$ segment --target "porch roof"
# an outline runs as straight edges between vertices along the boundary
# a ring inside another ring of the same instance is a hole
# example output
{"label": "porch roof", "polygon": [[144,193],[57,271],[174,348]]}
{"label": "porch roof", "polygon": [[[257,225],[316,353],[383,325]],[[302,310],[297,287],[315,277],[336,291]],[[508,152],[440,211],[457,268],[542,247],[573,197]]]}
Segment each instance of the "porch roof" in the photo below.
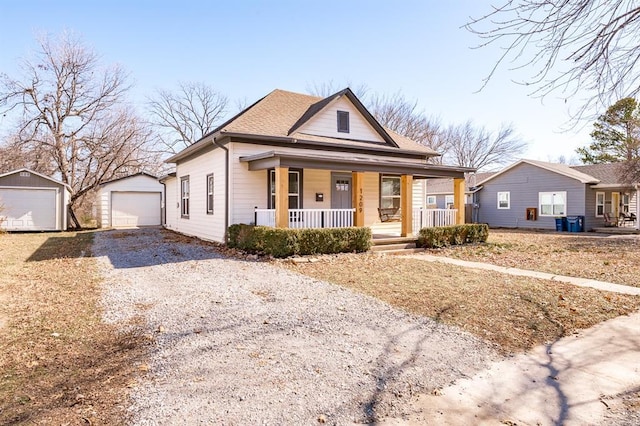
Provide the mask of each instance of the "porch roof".
{"label": "porch roof", "polygon": [[464,173],[476,170],[472,168],[427,164],[411,163],[386,159],[377,159],[358,157],[347,158],[334,156],[302,154],[296,154],[274,151],[269,151],[258,154],[240,157],[240,162],[247,162],[251,171],[268,169],[278,167],[317,169],[343,171],[343,170],[359,172],[375,172],[392,174],[411,175],[417,178],[437,178],[441,177],[454,178],[464,178]]}

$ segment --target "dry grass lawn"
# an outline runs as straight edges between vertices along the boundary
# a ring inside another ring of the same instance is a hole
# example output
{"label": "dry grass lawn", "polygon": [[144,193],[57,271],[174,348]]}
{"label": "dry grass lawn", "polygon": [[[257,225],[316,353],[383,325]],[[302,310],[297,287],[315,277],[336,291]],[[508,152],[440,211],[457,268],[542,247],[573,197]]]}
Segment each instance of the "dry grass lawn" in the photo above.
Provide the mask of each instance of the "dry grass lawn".
{"label": "dry grass lawn", "polygon": [[416,314],[430,317],[447,324],[457,326],[496,344],[504,352],[521,351],[546,342],[552,342],[577,330],[587,328],[600,322],[640,308],[640,297],[621,295],[544,280],[511,276],[488,271],[475,270],[414,259],[372,254],[325,256],[318,262],[297,264],[280,262],[286,267],[306,275],[338,284],[378,298],[395,306]]}
{"label": "dry grass lawn", "polygon": [[503,266],[534,270],[562,275],[587,278],[632,286],[640,287],[640,236],[602,236],[597,234],[585,233],[532,232],[511,230],[496,230],[492,229],[486,244],[458,246],[428,251],[433,254],[473,261],[485,262]]}
{"label": "dry grass lawn", "polygon": [[92,233],[63,233],[11,234],[0,235],[0,385],[0,424],[103,425],[124,424],[128,387],[134,385],[131,378],[146,352],[145,340],[135,334],[120,334],[112,327],[102,323],[99,304],[100,290],[95,259],[90,258]]}

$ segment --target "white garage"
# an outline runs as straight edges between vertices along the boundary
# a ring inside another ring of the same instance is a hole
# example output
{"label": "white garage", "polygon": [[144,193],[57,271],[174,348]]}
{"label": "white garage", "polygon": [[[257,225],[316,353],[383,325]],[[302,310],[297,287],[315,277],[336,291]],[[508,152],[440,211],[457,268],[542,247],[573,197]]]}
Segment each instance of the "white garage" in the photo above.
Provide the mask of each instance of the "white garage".
{"label": "white garage", "polygon": [[67,229],[67,209],[70,191],[68,186],[63,183],[28,169],[22,169],[0,175],[0,228],[10,231],[58,231]]}
{"label": "white garage", "polygon": [[101,227],[110,227],[114,228],[162,225],[162,211],[164,187],[155,176],[145,173],[139,173],[133,175],[114,180],[101,185],[98,192],[98,222]]}

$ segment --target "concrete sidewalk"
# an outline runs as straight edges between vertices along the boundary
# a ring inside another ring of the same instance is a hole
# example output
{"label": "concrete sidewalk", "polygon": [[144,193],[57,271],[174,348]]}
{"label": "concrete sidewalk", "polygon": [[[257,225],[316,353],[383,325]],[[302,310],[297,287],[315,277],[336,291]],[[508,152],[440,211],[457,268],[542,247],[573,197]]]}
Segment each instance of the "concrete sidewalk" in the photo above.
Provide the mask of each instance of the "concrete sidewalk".
{"label": "concrete sidewalk", "polygon": [[537,278],[568,283],[579,286],[585,287],[589,287],[601,290],[631,295],[640,295],[640,288],[589,279],[574,277],[508,267],[499,266],[486,263],[469,261],[420,253],[419,254],[405,255],[401,256],[427,261],[436,262],[449,264],[477,269],[489,270],[511,275]]}
{"label": "concrete sidewalk", "polygon": [[[640,311],[627,316],[618,317],[559,340],[553,344],[537,347],[530,351],[496,363],[473,377],[461,380],[433,395],[421,395],[412,407],[417,414],[409,419],[386,419],[379,424],[391,425],[553,425],[640,424],[640,413],[634,413],[631,419],[606,418],[622,406],[620,394],[640,390]],[[511,274],[559,281],[627,294],[640,294],[640,289],[616,284],[497,266],[476,262],[419,254],[407,257]]]}
{"label": "concrete sidewalk", "polygon": [[[623,316],[604,322],[573,336],[566,337],[551,345],[538,347],[531,351],[497,363],[472,378],[461,380],[441,391],[440,395],[423,395],[414,404],[414,409],[420,414],[408,420],[389,419],[380,423],[386,425],[415,425],[422,424],[445,425],[588,425],[611,424],[606,418],[607,411],[621,404],[617,394],[640,389],[640,312],[627,316]],[[636,424],[639,419],[635,418],[621,424]]]}

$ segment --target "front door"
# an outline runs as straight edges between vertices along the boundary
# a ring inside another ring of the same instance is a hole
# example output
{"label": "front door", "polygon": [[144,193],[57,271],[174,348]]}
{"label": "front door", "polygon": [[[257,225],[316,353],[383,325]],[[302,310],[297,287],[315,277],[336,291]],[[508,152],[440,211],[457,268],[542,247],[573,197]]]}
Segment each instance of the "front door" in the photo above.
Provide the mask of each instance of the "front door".
{"label": "front door", "polygon": [[349,174],[339,174],[333,173],[332,178],[331,209],[347,209],[352,208],[352,176]]}
{"label": "front door", "polygon": [[612,201],[611,206],[611,215],[613,220],[617,220],[619,216],[620,212],[620,193],[618,192],[613,192],[611,197]]}

